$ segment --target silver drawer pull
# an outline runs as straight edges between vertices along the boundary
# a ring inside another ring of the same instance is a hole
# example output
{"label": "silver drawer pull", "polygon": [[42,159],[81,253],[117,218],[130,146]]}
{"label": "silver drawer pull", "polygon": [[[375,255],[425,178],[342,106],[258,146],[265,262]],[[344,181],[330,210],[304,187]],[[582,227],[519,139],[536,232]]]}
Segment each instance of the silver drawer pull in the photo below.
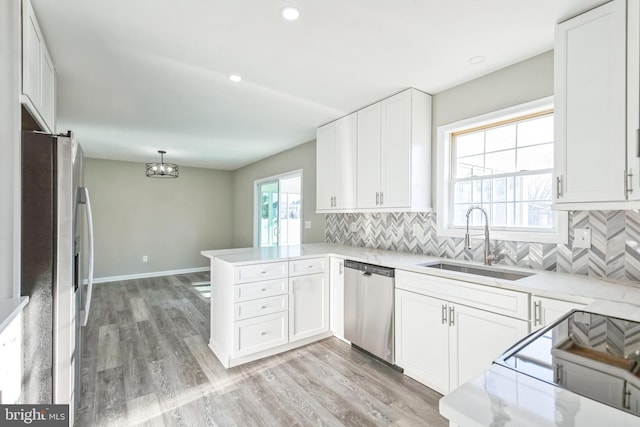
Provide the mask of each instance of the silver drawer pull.
{"label": "silver drawer pull", "polygon": [[261,331],[261,336],[263,336],[267,335],[267,332],[263,331],[262,333]]}
{"label": "silver drawer pull", "polygon": [[261,290],[262,292],[267,291],[267,288],[261,288]]}
{"label": "silver drawer pull", "polygon": [[313,265],[308,265],[307,269],[308,268],[313,268]]}
{"label": "silver drawer pull", "polygon": [[265,274],[268,272],[266,271],[261,271],[261,274]]}
{"label": "silver drawer pull", "polygon": [[265,305],[261,306],[261,309],[266,309],[267,307],[268,306]]}

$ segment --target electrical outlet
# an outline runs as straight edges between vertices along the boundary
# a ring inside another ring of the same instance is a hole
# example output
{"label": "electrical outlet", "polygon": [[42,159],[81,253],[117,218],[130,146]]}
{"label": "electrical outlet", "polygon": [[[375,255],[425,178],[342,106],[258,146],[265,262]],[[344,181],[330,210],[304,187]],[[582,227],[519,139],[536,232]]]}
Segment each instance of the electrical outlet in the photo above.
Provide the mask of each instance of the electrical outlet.
{"label": "electrical outlet", "polygon": [[591,248],[591,229],[575,229],[574,233],[573,248]]}
{"label": "electrical outlet", "polygon": [[307,221],[309,220],[305,221],[304,222],[304,228],[307,229],[311,229],[311,221]]}
{"label": "electrical outlet", "polygon": [[419,224],[413,224],[412,229],[412,234],[417,235],[415,234],[420,234],[422,230],[422,226]]}
{"label": "electrical outlet", "polygon": [[147,255],[143,255],[145,256],[142,256],[142,262],[144,263],[148,262],[149,258]]}
{"label": "electrical outlet", "polygon": [[350,227],[350,232],[353,233],[357,232],[357,223],[355,222],[351,222]]}

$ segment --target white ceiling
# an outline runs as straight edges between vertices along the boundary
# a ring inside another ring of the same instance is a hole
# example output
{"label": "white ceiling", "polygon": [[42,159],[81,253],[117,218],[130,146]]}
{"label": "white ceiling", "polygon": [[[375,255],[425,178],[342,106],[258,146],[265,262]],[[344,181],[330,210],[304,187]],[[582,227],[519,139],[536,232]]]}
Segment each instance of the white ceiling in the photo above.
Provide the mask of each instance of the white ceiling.
{"label": "white ceiling", "polygon": [[[158,160],[157,149],[167,150],[166,160],[188,166],[224,169],[234,169],[313,139],[316,127],[410,86],[432,94],[551,49],[555,23],[604,2],[600,0],[161,0],[31,0],[57,70],[58,131],[74,130],[89,157],[146,162]],[[302,17],[296,22],[285,21],[279,14],[283,6],[293,4],[301,7]],[[481,65],[469,65],[468,58],[481,55],[488,57]],[[234,84],[227,77],[233,73],[241,75],[244,81]]]}

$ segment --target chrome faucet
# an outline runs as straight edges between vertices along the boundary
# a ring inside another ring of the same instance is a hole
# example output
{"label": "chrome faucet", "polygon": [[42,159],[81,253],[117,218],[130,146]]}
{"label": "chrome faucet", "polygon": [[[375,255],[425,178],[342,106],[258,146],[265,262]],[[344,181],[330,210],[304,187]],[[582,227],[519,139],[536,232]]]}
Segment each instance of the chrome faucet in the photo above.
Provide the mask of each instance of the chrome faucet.
{"label": "chrome faucet", "polygon": [[464,238],[464,246],[467,250],[472,248],[471,241],[469,231],[469,220],[471,212],[476,209],[481,211],[483,213],[485,220],[485,227],[484,234],[485,238],[484,249],[484,265],[491,265],[492,262],[499,260],[499,257],[492,254],[490,250],[490,238],[487,212],[482,207],[478,206],[472,206],[467,210],[466,217],[466,232]]}

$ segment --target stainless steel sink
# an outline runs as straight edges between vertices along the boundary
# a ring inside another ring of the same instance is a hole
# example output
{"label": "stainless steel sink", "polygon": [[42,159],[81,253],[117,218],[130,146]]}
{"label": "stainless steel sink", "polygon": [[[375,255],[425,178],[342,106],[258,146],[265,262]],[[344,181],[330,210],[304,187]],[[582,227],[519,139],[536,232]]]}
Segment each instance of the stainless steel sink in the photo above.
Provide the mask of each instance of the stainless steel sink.
{"label": "stainless steel sink", "polygon": [[531,273],[515,272],[492,268],[490,267],[472,266],[443,262],[438,263],[426,263],[418,264],[418,266],[444,270],[459,272],[470,274],[496,278],[506,280],[513,281],[534,275],[536,273]]}

